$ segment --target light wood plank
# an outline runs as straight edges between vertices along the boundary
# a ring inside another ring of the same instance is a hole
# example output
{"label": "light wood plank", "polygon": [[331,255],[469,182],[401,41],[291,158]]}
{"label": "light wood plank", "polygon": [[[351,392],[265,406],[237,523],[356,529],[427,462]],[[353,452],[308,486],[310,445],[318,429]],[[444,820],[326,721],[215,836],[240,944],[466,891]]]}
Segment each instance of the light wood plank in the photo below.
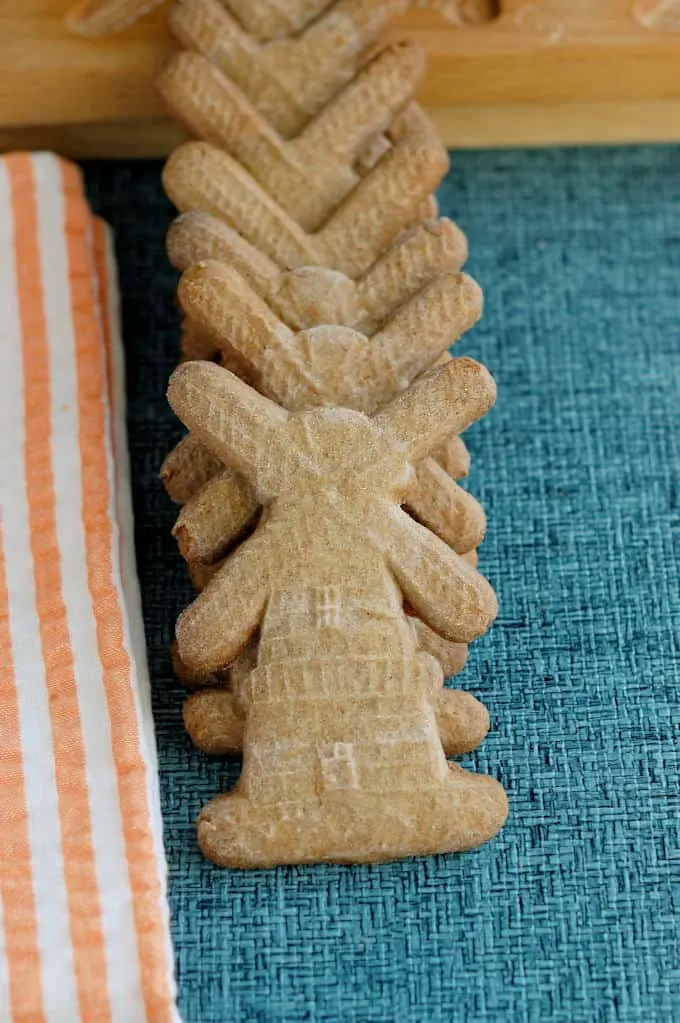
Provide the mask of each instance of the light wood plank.
{"label": "light wood plank", "polygon": [[[448,142],[466,145],[496,145],[678,138],[676,102],[680,102],[680,0],[503,0],[501,17],[482,25],[454,27],[439,9],[449,0],[425,0],[391,31],[392,38],[407,35],[426,46],[430,56],[428,73],[419,96],[433,112]],[[174,48],[161,10],[116,38],[83,40],[68,34],[62,21],[70,0],[26,0],[20,4],[0,3],[0,124],[7,142],[9,129],[39,125],[31,137],[60,140],[64,151],[97,151],[106,155],[163,153],[179,130],[167,127],[162,102],[153,89],[152,76]]]}

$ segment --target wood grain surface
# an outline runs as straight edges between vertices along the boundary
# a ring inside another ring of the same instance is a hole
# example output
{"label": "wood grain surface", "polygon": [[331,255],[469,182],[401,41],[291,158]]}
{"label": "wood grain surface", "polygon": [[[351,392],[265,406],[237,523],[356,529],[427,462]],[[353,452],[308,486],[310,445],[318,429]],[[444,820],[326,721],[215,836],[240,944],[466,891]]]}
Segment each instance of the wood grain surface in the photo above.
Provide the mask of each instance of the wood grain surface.
{"label": "wood grain surface", "polygon": [[[391,37],[408,36],[426,47],[431,59],[419,97],[435,118],[449,145],[470,146],[673,140],[680,139],[680,2],[667,0],[503,0],[498,16],[480,24],[455,24],[447,0],[423,0],[391,29]],[[115,38],[88,40],[69,35],[63,21],[70,0],[0,0],[0,146],[5,149],[22,145],[55,147],[72,155],[161,155],[176,143],[182,132],[167,120],[162,102],[153,89],[152,76],[173,50],[162,9]]]}

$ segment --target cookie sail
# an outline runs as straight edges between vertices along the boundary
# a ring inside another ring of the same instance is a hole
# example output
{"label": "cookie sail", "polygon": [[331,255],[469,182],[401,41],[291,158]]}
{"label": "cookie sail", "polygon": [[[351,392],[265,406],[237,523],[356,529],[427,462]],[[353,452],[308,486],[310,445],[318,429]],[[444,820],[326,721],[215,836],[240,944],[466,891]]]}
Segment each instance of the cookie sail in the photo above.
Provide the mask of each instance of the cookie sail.
{"label": "cookie sail", "polygon": [[[185,0],[170,9],[170,27],[185,48],[161,76],[160,86],[171,108],[199,138],[173,153],[164,173],[165,187],[181,213],[167,240],[172,261],[181,271],[213,259],[240,275],[251,294],[237,288],[231,315],[217,324],[220,302],[204,305],[200,287],[181,291],[186,313],[182,341],[183,361],[219,362],[284,408],[286,417],[323,417],[317,406],[346,406],[363,421],[437,361],[427,323],[436,305],[437,280],[458,273],[468,252],[465,237],[451,221],[437,220],[433,193],[449,164],[428,118],[412,98],[421,69],[418,51],[408,46],[375,51],[379,36],[391,17],[405,8],[404,0],[294,0],[280,5],[261,0]],[[198,589],[208,594],[225,571],[233,571],[264,506],[259,530],[279,498],[246,486],[247,471],[237,468],[199,431],[192,431],[164,463],[164,482],[174,498],[184,505],[175,531]],[[388,565],[398,596],[380,591],[367,547],[356,564],[345,551],[348,573],[342,578],[341,616],[355,605],[346,600],[352,566],[357,588],[369,574],[372,606],[389,620],[393,609],[407,653],[399,660],[384,651],[376,660],[413,679],[429,678],[426,717],[448,754],[472,748],[486,733],[489,715],[471,696],[441,688],[442,673],[428,653],[453,672],[464,664],[468,639],[455,638],[423,609],[423,594]],[[460,437],[450,436],[413,463],[398,503],[410,509],[412,528],[447,540],[458,570],[474,553],[486,523],[481,509],[455,482],[467,473],[469,458]],[[240,637],[245,647],[227,672],[224,649],[210,668],[194,661],[180,642],[176,664],[187,680],[200,685],[214,672],[221,688],[197,693],[184,708],[191,737],[207,752],[239,752],[254,720],[248,693],[261,665],[269,671],[270,649]],[[443,802],[439,848],[465,847],[445,828],[464,826],[479,839],[499,817],[502,800],[495,790],[491,817],[465,818],[471,791],[483,802],[484,780],[457,775],[460,817],[454,826]],[[390,359],[380,362],[380,342],[408,308],[419,314],[404,317],[402,337],[428,348],[421,363],[405,359],[400,377]],[[341,748],[324,752],[322,774],[369,777],[369,762],[338,739]],[[129,22],[142,0],[111,0],[88,4],[91,30],[105,31],[106,16]],[[334,581],[308,580],[305,600],[312,625],[334,602],[323,589]],[[268,599],[262,630],[290,637],[288,612]],[[211,828],[221,836],[222,802],[205,812],[202,843],[209,853]],[[246,741],[246,770],[238,798],[259,781]],[[359,628],[354,649],[344,639],[346,656],[360,657],[365,636]],[[229,797],[228,807],[241,807],[256,828],[266,820]],[[329,387],[331,358],[340,360],[335,389]],[[325,857],[308,844],[305,861]],[[294,678],[289,657],[284,670],[276,678]],[[427,566],[410,565],[421,584]],[[433,594],[446,592],[428,575]],[[233,852],[212,858],[235,863]],[[279,820],[284,844],[292,835]],[[366,858],[386,858],[375,847]],[[357,661],[355,678],[365,678]]]}

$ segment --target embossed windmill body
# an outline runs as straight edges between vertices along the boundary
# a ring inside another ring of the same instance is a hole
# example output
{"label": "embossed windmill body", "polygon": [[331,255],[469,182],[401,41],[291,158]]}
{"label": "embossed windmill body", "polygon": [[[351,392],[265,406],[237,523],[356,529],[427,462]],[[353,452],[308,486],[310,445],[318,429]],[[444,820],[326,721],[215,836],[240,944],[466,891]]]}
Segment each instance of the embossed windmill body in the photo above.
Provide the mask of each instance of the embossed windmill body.
{"label": "embossed windmill body", "polygon": [[174,371],[168,394],[171,405],[188,428],[222,460],[247,478],[265,511],[255,533],[236,550],[177,624],[177,638],[182,659],[195,670],[211,672],[236,657],[259,628],[258,663],[240,689],[246,720],[242,776],[234,792],[213,800],[199,817],[199,840],[205,854],[219,864],[241,867],[320,861],[358,862],[471,848],[495,835],[506,817],[504,790],[491,778],[470,774],[446,762],[438,732],[433,698],[443,680],[438,663],[417,650],[413,629],[402,608],[405,597],[429,625],[453,641],[466,642],[486,630],[497,610],[489,584],[450,548],[400,509],[417,461],[451,432],[458,432],[488,411],[496,389],[486,369],[461,358],[417,381],[373,416],[337,407],[288,413],[222,368],[210,363],[188,363]]}

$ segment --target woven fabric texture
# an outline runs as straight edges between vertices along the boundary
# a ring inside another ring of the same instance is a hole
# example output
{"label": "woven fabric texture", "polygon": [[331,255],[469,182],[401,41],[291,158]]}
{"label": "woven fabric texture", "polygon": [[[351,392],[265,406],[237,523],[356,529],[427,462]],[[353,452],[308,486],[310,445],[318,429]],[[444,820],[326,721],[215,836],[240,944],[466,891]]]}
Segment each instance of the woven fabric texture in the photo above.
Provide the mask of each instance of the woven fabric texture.
{"label": "woven fabric texture", "polygon": [[680,148],[645,148],[457,153],[441,195],[443,212],[456,218],[471,237],[470,270],[486,289],[484,321],[459,347],[487,363],[500,384],[498,407],[468,435],[474,463],[469,485],[488,511],[490,527],[480,561],[502,598],[500,618],[488,637],[475,644],[460,683],[488,703],[494,729],[480,751],[464,761],[501,779],[510,794],[511,816],[499,838],[475,853],[371,867],[291,869],[250,873],[219,871],[202,860],[195,842],[193,821],[203,802],[235,781],[236,765],[207,760],[192,749],[181,729],[181,691],[172,679],[167,651],[176,615],[192,594],[170,533],[174,511],[156,478],[160,459],[181,432],[164,401],[164,386],[178,353],[178,319],[172,302],[175,279],[164,258],[163,235],[172,211],[160,193],[159,164],[90,164],[85,168],[91,201],[116,230],[128,365],[129,420],[139,565],[153,681],[180,1002],[187,1023],[396,1023],[471,1021],[668,1021],[680,1019],[679,908],[680,582]]}

